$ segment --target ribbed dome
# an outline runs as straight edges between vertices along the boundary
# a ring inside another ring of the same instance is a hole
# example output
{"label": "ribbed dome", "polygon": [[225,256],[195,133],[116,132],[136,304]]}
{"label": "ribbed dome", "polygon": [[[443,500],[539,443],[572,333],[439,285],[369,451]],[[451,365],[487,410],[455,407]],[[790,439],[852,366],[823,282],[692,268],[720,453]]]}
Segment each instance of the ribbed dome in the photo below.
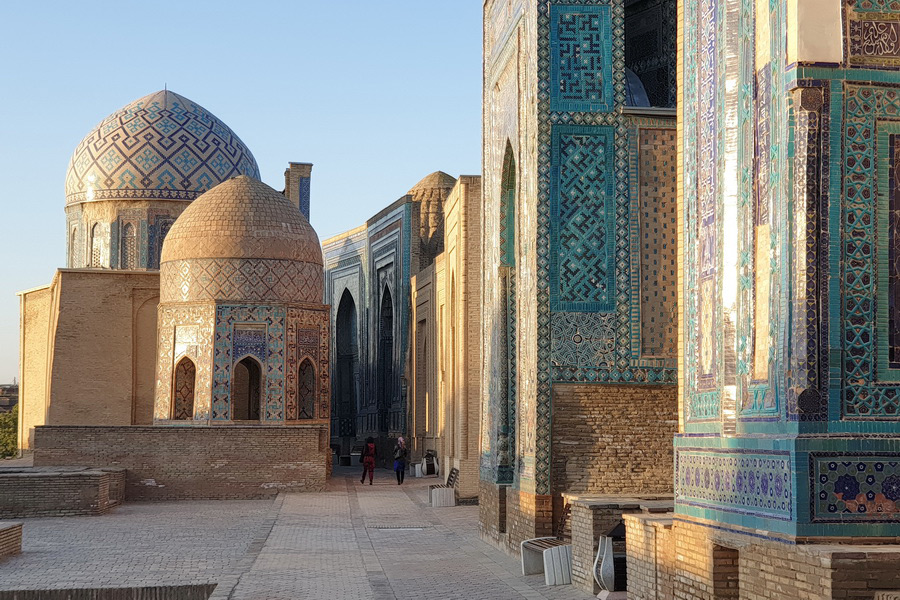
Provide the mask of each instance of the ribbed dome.
{"label": "ribbed dome", "polygon": [[234,132],[203,107],[171,91],[163,90],[138,99],[108,117],[87,134],[75,150],[69,164],[66,177],[66,203],[98,200],[143,199],[191,200],[229,178],[242,174],[259,178],[259,170],[254,157]]}
{"label": "ribbed dome", "polygon": [[324,280],[323,257],[317,235],[302,213],[279,192],[252,177],[238,176],[223,183],[202,195],[189,205],[171,227],[163,244],[161,262],[161,302],[211,299],[253,301],[312,302],[321,303]]}
{"label": "ribbed dome", "polygon": [[456,179],[447,173],[441,171],[437,171],[428,175],[417,183],[414,187],[409,190],[408,195],[413,196],[415,200],[421,200],[427,197],[433,196],[435,191],[443,191],[444,197],[452,189],[456,182]]}

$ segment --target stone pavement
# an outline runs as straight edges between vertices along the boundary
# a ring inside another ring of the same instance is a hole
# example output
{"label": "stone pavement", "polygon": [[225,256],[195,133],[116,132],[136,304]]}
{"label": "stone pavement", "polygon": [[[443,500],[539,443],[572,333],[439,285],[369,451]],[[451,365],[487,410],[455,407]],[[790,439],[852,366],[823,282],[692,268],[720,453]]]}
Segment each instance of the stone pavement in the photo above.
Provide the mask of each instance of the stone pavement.
{"label": "stone pavement", "polygon": [[387,600],[428,598],[477,600],[482,599],[587,599],[592,597],[569,586],[546,587],[541,576],[521,577],[518,560],[479,540],[477,528],[478,506],[433,509],[427,506],[427,487],[434,479],[409,479],[399,487],[391,471],[377,470],[375,485],[359,485],[357,469],[338,469],[324,493],[280,495],[276,500],[204,502],[128,503],[105,516],[26,519],[23,554],[0,563],[0,590],[93,587],[124,587],[218,583],[212,598],[238,600],[316,598]]}

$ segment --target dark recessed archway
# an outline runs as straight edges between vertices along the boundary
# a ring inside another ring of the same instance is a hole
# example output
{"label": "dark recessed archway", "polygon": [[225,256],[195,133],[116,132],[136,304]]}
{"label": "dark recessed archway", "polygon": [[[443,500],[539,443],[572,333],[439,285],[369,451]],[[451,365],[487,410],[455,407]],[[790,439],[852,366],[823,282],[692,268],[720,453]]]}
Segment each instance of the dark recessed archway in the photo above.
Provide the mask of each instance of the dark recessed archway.
{"label": "dark recessed archway", "polygon": [[234,365],[232,381],[232,420],[259,420],[261,413],[261,397],[262,371],[260,363],[252,357],[247,356]]}

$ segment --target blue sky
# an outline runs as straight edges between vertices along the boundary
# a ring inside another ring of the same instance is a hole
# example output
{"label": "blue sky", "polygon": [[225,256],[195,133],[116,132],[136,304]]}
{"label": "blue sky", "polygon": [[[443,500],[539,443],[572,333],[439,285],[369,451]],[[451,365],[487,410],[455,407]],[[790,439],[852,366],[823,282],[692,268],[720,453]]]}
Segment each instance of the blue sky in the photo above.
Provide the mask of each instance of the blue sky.
{"label": "blue sky", "polygon": [[237,1],[160,3],[84,2],[19,2],[0,5],[0,115],[0,204],[3,210],[3,259],[0,265],[0,384],[18,376],[18,291],[50,283],[54,269],[65,263],[64,176],[70,155],[83,136],[109,113],[165,85],[205,107],[231,127],[255,154],[265,183],[282,190],[288,161],[313,162],[311,221],[322,239],[357,225],[408,190],[425,175],[439,169],[454,175],[480,173],[481,61],[481,1],[437,0],[242,2]]}

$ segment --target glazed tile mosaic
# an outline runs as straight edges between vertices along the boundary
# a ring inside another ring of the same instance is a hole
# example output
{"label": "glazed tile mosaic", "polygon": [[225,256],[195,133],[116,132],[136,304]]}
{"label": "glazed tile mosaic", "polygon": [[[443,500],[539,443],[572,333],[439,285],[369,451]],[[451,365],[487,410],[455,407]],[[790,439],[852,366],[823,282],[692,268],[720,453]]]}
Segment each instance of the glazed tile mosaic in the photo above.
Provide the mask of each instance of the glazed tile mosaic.
{"label": "glazed tile mosaic", "polygon": [[676,471],[675,494],[678,503],[705,508],[722,510],[783,520],[791,520],[793,500],[790,452],[772,453],[692,451],[686,448],[679,448],[676,454]]}
{"label": "glazed tile mosaic", "polygon": [[259,179],[259,169],[253,156],[235,133],[203,107],[167,89],[136,100],[105,119],[83,139],[72,156],[66,179],[66,203],[115,199],[146,199],[155,198],[191,200],[212,187],[234,176],[242,174]]}
{"label": "glazed tile mosaic", "polygon": [[832,453],[810,454],[812,522],[883,521],[900,522],[900,453],[873,454],[861,456]]}

